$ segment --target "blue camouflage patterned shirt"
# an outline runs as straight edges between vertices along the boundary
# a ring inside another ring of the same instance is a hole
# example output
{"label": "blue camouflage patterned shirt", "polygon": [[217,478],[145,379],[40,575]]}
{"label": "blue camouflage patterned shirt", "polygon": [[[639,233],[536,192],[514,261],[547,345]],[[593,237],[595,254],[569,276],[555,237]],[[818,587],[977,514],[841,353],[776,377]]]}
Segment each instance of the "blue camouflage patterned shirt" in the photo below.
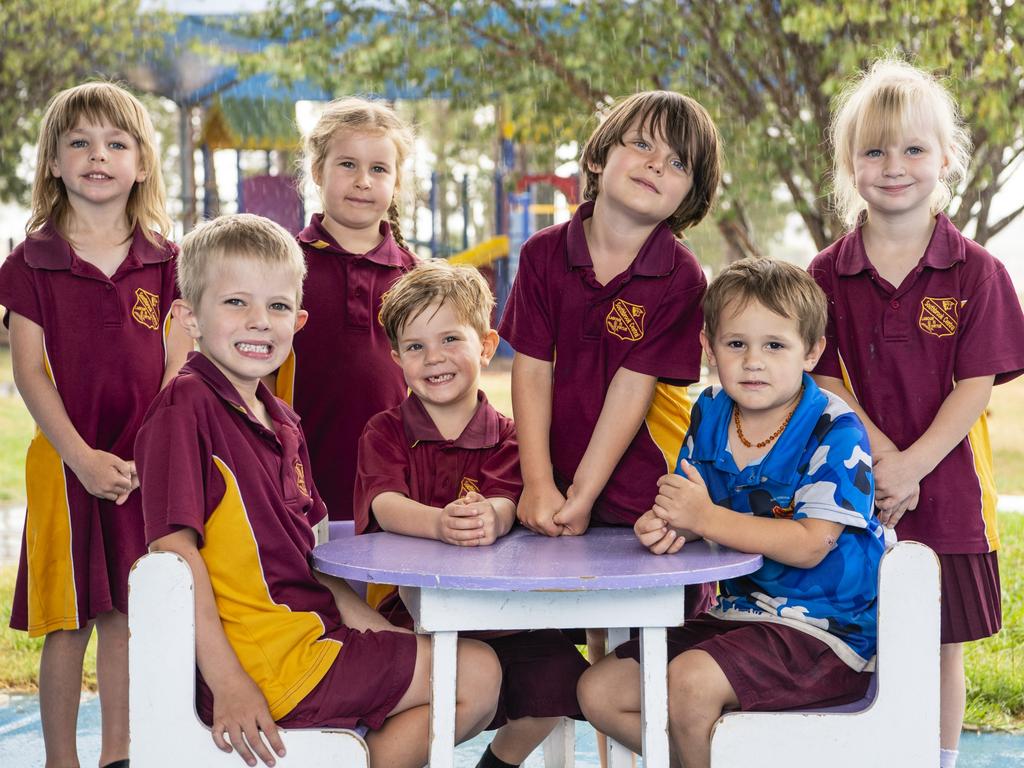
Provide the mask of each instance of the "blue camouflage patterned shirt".
{"label": "blue camouflage patterned shirt", "polygon": [[721,582],[719,604],[710,613],[724,620],[780,622],[823,639],[852,669],[869,669],[876,649],[878,566],[884,550],[882,528],[873,512],[874,488],[868,437],[860,420],[841,399],[821,389],[805,374],[803,395],[785,431],[766,455],[740,471],[727,444],[734,403],[721,387],[706,388],[693,407],[690,427],[680,452],[676,472],[682,476],[679,462],[686,459],[699,471],[715,504],[743,513],[765,517],[827,520],[845,525],[835,547],[813,568],[792,567],[765,557],[763,566],[750,575]]}

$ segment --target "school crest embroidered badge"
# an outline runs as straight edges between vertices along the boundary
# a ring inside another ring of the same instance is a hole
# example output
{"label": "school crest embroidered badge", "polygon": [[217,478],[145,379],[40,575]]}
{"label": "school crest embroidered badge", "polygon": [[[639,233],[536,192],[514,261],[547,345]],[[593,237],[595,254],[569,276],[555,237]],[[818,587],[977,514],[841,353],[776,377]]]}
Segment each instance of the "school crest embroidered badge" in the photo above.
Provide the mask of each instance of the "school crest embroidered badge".
{"label": "school crest embroidered badge", "polygon": [[471,492],[479,493],[479,482],[475,479],[468,477],[463,477],[460,484],[459,493],[460,498]]}
{"label": "school crest embroidered badge", "polygon": [[644,320],[646,311],[643,306],[630,303],[616,298],[606,318],[606,328],[609,333],[625,341],[638,341],[644,337]]}
{"label": "school crest embroidered badge", "polygon": [[296,483],[299,490],[304,496],[309,496],[309,494],[305,480],[305,476],[303,464],[297,458],[294,463],[294,468]]}
{"label": "school crest embroidered badge", "polygon": [[953,335],[957,331],[960,300],[948,297],[940,298],[924,297],[921,302],[921,311],[919,319],[919,327],[926,332],[940,338]]}
{"label": "school crest embroidered badge", "polygon": [[132,316],[138,323],[152,330],[158,329],[160,325],[159,308],[159,296],[140,288],[135,289],[136,301],[132,309]]}

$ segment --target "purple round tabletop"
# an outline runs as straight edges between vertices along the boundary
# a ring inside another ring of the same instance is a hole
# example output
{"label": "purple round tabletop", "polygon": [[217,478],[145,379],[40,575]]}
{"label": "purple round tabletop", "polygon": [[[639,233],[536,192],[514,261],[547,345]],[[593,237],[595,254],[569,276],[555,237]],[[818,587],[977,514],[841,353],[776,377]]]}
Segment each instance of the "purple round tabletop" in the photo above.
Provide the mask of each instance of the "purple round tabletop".
{"label": "purple round tabletop", "polygon": [[702,541],[688,543],[678,554],[657,556],[646,551],[629,528],[596,528],[579,537],[545,537],[520,528],[488,547],[457,547],[437,541],[386,533],[374,533],[332,540],[313,549],[313,567],[327,574],[357,581],[419,587],[514,591],[626,589],[675,586],[721,580],[747,574],[761,567],[762,556],[742,553]]}

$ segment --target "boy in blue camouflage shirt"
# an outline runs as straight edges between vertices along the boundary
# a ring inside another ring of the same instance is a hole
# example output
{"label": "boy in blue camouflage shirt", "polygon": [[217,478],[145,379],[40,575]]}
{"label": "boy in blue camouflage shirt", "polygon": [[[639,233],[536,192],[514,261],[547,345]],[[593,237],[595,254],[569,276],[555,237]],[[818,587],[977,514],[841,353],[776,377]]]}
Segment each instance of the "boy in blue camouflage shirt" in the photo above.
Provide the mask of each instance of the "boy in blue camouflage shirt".
{"label": "boy in blue camouflage shirt", "polygon": [[[841,399],[817,387],[809,375],[825,347],[826,298],[809,275],[791,264],[763,259],[748,259],[729,265],[711,285],[704,300],[705,329],[700,338],[710,362],[717,366],[721,385],[707,388],[695,403],[675,474],[661,477],[655,504],[634,526],[638,539],[654,554],[674,554],[690,539],[701,537],[739,550],[764,555],[764,565],[752,574],[722,582],[717,606],[669,633],[669,726],[674,763],[696,768],[709,765],[711,728],[725,710],[783,710],[813,705],[826,706],[857,700],[866,693],[876,647],[878,567],[884,548],[881,526],[873,515],[873,484],[868,436],[860,420]],[[641,737],[639,647],[631,640],[586,672],[578,685],[581,708],[596,728],[639,752]]]}

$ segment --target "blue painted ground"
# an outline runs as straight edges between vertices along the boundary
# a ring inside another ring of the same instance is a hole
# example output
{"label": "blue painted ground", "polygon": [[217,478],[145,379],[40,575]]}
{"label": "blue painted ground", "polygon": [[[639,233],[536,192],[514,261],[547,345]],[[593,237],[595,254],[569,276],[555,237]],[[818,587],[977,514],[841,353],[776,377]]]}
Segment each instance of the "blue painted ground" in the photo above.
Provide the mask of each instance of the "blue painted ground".
{"label": "blue painted ground", "polygon": [[[38,698],[33,695],[0,695],[0,768],[36,768],[43,765],[43,746],[38,709]],[[98,699],[93,695],[83,695],[79,719],[79,755],[81,766],[97,766],[100,746],[100,716]],[[577,755],[576,764],[578,768],[595,768],[599,766],[593,729],[581,723],[577,728]],[[485,733],[459,747],[456,752],[456,768],[473,768],[490,739],[490,735]],[[543,760],[539,750],[524,763],[525,768],[543,768]],[[244,762],[238,760],[238,768],[245,768]]]}
{"label": "blue painted ground", "polygon": [[[0,695],[0,767],[5,768],[35,768],[43,764],[43,753],[37,697],[28,695]],[[1024,768],[1024,734],[987,734],[965,733],[961,741],[961,752],[957,768]],[[82,766],[95,766],[98,760],[100,732],[98,699],[94,696],[84,696],[79,721],[79,753]],[[598,763],[594,733],[588,724],[577,724],[577,768],[597,768]],[[487,733],[457,748],[456,768],[473,768],[489,739]],[[524,765],[528,768],[543,768],[543,760],[538,750]],[[239,761],[240,768],[245,764]]]}

